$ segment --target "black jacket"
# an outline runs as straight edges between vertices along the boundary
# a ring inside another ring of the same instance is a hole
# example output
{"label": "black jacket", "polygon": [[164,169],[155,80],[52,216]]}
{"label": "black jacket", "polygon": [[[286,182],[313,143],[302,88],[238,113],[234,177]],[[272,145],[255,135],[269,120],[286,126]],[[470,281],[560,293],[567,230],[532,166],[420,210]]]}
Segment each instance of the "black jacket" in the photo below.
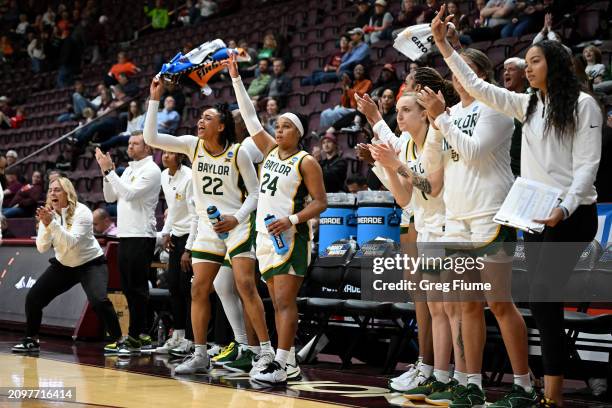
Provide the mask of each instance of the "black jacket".
{"label": "black jacket", "polygon": [[329,159],[321,159],[320,164],[323,172],[323,176],[325,187],[327,193],[332,193],[345,191],[344,185],[347,173],[347,163],[345,159],[337,155]]}

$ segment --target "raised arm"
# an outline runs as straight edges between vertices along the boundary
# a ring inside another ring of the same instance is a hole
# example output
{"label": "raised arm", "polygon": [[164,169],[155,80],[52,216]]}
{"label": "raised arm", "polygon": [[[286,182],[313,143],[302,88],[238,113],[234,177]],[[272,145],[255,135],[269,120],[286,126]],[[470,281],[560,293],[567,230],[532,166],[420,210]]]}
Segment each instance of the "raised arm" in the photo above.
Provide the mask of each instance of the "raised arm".
{"label": "raised arm", "polygon": [[266,156],[276,145],[276,141],[269,133],[265,131],[259,120],[254,106],[246,90],[239,74],[235,54],[231,53],[228,63],[223,64],[227,67],[230,74],[238,105],[245,125],[249,133],[259,150]]}
{"label": "raised arm", "polygon": [[150,98],[144,126],[143,134],[145,143],[152,147],[184,154],[191,158],[198,141],[197,137],[193,136],[174,136],[166,134],[160,134],[157,130],[157,118],[160,99],[164,89],[163,83],[159,78],[155,77],[152,82],[150,88]]}
{"label": "raised arm", "polygon": [[524,120],[528,104],[530,99],[530,95],[516,93],[486,82],[477,76],[469,66],[451,46],[448,42],[446,36],[448,22],[450,22],[450,16],[443,21],[440,16],[444,15],[446,6],[444,4],[432,22],[432,34],[439,50],[446,62],[452,72],[463,87],[470,95],[489,106],[493,109],[501,112],[522,122]]}
{"label": "raised arm", "polygon": [[254,165],[250,155],[242,147],[238,150],[236,159],[238,167],[243,179],[248,194],[241,207],[234,215],[239,222],[244,222],[257,207],[258,196],[259,192],[259,183]]}

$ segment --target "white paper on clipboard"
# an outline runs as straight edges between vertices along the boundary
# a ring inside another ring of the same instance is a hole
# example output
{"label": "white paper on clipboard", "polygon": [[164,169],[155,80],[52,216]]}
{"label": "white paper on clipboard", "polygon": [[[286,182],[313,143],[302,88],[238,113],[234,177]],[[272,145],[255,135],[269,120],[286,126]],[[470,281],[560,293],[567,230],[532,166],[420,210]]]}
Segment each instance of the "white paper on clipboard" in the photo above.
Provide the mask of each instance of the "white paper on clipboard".
{"label": "white paper on clipboard", "polygon": [[533,222],[533,219],[541,219],[548,218],[551,212],[558,204],[562,191],[558,189],[539,182],[518,177],[512,187],[501,207],[494,217],[494,222],[505,225],[517,228],[527,232],[543,232],[545,225]]}

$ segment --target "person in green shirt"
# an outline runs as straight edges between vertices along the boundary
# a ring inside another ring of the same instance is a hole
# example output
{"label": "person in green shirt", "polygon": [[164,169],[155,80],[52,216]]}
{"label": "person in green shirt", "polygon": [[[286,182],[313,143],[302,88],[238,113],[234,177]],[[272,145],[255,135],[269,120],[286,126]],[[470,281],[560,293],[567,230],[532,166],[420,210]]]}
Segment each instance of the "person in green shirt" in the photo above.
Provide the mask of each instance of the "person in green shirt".
{"label": "person in green shirt", "polygon": [[154,29],[164,29],[168,26],[169,22],[169,13],[167,8],[162,6],[162,0],[156,0],[155,4],[155,8],[151,9],[147,6],[144,7],[145,14],[151,18],[151,24]]}
{"label": "person in green shirt", "polygon": [[261,59],[259,62],[259,74],[251,83],[247,91],[248,95],[254,100],[258,99],[262,96],[267,94],[267,90],[272,78],[268,71],[269,67],[269,60],[265,59]]}

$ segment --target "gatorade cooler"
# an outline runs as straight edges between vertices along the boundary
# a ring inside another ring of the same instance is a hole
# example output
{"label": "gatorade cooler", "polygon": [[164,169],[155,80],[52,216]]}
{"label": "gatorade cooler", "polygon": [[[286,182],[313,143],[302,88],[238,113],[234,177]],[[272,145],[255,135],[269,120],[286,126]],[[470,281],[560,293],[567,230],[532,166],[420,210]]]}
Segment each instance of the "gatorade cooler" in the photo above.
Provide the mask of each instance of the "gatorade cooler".
{"label": "gatorade cooler", "polygon": [[356,198],[354,194],[348,193],[327,193],[328,208],[320,215],[319,228],[319,255],[324,255],[328,246],[334,242],[341,239],[348,239],[352,236],[357,236],[357,223],[355,215],[355,208]]}
{"label": "gatorade cooler", "polygon": [[401,208],[397,206],[391,192],[385,191],[362,191],[357,193],[357,201],[358,205],[357,214],[357,242],[360,247],[365,242],[379,237],[391,239],[396,242],[399,242],[400,236]]}

